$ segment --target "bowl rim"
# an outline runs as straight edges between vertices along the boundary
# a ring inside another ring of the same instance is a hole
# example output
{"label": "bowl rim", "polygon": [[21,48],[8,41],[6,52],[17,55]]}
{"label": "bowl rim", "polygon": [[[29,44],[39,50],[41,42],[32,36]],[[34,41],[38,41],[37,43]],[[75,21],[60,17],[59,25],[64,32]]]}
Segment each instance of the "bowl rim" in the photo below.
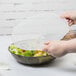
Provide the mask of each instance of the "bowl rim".
{"label": "bowl rim", "polygon": [[[15,54],[10,51],[10,46],[9,44],[8,50],[9,52],[15,55],[24,57],[31,58],[38,58],[50,56],[53,58],[56,58],[54,56],[50,55],[44,56],[32,57],[19,55]],[[13,42],[11,45],[14,44]]]}

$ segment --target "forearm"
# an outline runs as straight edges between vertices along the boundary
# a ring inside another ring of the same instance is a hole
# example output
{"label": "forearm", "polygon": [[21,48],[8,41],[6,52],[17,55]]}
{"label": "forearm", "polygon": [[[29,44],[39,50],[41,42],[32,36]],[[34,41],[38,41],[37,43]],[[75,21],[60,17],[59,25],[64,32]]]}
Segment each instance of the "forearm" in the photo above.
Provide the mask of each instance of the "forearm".
{"label": "forearm", "polygon": [[67,52],[70,53],[76,53],[76,39],[71,39],[73,40],[66,41],[65,47]]}

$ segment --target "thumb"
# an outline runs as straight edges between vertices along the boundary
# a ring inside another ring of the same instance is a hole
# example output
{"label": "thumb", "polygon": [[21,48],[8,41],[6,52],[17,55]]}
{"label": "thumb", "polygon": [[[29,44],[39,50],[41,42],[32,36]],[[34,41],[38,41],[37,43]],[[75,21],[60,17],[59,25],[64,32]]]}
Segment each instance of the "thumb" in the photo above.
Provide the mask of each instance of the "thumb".
{"label": "thumb", "polygon": [[51,42],[49,41],[47,42],[43,43],[46,45],[47,45]]}

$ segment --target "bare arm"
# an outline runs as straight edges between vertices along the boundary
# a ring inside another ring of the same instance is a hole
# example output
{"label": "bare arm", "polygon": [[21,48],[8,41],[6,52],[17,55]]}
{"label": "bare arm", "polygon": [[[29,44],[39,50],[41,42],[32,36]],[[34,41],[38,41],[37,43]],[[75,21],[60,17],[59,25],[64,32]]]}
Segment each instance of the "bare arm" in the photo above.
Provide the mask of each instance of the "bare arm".
{"label": "bare arm", "polygon": [[43,51],[47,51],[48,53],[55,57],[60,57],[66,55],[68,53],[76,53],[76,39],[72,39],[72,40],[65,41],[61,40],[63,41],[50,41],[46,43],[45,42],[45,46],[43,50]]}
{"label": "bare arm", "polygon": [[68,51],[68,53],[76,53],[76,39],[73,39],[66,42],[66,51]]}

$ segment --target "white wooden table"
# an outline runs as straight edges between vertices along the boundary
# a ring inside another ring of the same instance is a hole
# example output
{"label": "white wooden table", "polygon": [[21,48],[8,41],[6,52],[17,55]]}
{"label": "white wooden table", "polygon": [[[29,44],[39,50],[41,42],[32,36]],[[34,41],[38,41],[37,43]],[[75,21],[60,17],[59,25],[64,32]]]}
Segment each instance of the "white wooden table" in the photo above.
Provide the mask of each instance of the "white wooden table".
{"label": "white wooden table", "polygon": [[8,46],[10,45],[12,41],[11,42],[11,37],[9,36],[0,36],[0,76],[52,76],[50,75],[55,76],[76,76],[76,54],[70,54],[65,56],[61,58],[56,59],[55,61],[49,64],[43,66],[35,67],[23,65],[16,62],[16,61],[9,52],[8,50]]}

